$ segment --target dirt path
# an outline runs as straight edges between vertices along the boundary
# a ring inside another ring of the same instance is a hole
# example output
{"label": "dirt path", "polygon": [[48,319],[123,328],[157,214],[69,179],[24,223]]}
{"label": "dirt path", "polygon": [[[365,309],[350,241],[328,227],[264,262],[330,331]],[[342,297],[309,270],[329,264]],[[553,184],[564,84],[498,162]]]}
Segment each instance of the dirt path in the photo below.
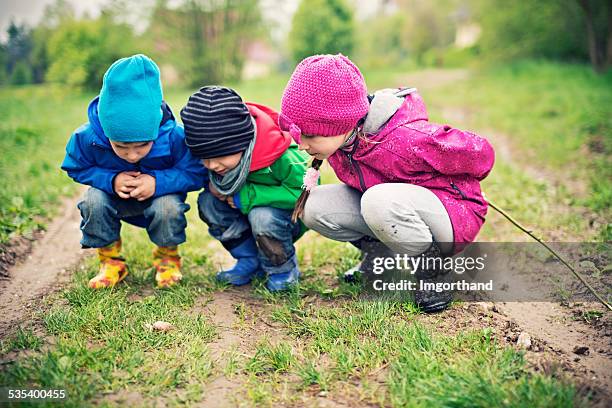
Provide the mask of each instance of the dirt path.
{"label": "dirt path", "polygon": [[4,338],[9,333],[19,326],[26,325],[31,321],[42,297],[46,296],[59,286],[58,283],[68,281],[70,268],[76,265],[87,252],[80,249],[80,232],[79,228],[80,216],[76,206],[78,198],[64,200],[61,208],[60,215],[51,223],[41,239],[34,244],[31,252],[23,262],[12,267],[9,271],[10,279],[0,281],[0,314],[2,318],[0,322],[0,338]]}

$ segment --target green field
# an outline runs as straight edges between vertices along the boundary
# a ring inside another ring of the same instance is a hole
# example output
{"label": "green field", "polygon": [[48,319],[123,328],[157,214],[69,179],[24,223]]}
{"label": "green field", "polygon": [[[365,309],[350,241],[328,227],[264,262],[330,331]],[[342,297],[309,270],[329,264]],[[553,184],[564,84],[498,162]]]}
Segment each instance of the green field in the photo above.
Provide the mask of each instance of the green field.
{"label": "green field", "polygon": [[[41,313],[44,331],[24,326],[0,345],[0,355],[18,353],[17,361],[0,368],[0,384],[66,389],[69,396],[66,406],[113,406],[113,396],[128,392],[142,395],[141,404],[165,403],[170,406],[195,403],[206,397],[207,384],[220,373],[239,385],[231,393],[237,403],[248,406],[266,406],[282,403],[295,407],[327,397],[339,401],[384,406],[482,406],[589,406],[589,395],[559,372],[535,372],[520,351],[505,345],[492,327],[478,327],[450,330],[437,318],[427,318],[408,304],[359,301],[359,287],[339,282],[340,273],[357,262],[358,254],[351,246],[308,234],[297,248],[303,278],[299,288],[287,294],[270,295],[260,281],[238,293],[215,283],[214,246],[195,210],[194,194],[190,195],[188,242],[182,247],[185,280],[177,287],[161,291],[155,290],[149,255],[152,246],[143,231],[128,226],[122,235],[131,272],[125,283],[110,291],[90,291],[85,283],[96,271],[96,260],[90,258],[76,271],[69,286],[49,300],[50,308]],[[611,100],[610,77],[594,77],[588,67],[530,63],[472,73],[468,80],[423,90],[434,119],[443,121],[444,108],[467,109],[470,113],[461,124],[474,129],[493,129],[508,136],[509,142],[520,155],[516,162],[500,158],[484,186],[487,194],[546,237],[574,239],[610,239],[610,224],[594,229],[584,217],[585,211],[609,220]],[[43,225],[56,208],[60,197],[73,194],[77,187],[58,169],[69,132],[86,120],[86,104],[93,95],[79,95],[49,87],[0,89],[0,169],[0,239],[3,244],[14,234],[27,234]],[[227,294],[239,299],[231,312],[231,330],[253,340],[248,348],[223,347],[218,337],[224,330],[205,306]],[[520,167],[525,162],[568,176],[577,173],[586,180],[588,195],[577,198],[571,189],[534,179]],[[235,85],[244,98],[278,107],[285,76]],[[482,233],[483,239],[502,241],[527,240],[511,226],[492,214]],[[371,89],[398,85],[406,72],[377,72],[367,76]],[[191,92],[184,90],[168,90],[165,95],[176,115]],[[172,322],[177,329],[166,333],[150,332],[144,325],[156,320]],[[215,363],[211,357],[217,347],[223,350]]]}

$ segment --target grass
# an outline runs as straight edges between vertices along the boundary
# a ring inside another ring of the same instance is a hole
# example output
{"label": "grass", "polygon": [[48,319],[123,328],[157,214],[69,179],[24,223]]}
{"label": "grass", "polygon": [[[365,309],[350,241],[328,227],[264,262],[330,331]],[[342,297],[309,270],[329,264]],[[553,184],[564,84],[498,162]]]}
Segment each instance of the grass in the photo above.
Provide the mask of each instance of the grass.
{"label": "grass", "polygon": [[[285,294],[270,294],[258,280],[247,295],[251,301],[235,301],[231,329],[250,341],[248,348],[224,346],[219,335],[228,328],[215,323],[205,304],[227,288],[214,282],[216,263],[210,237],[195,210],[195,194],[189,194],[188,242],[181,247],[185,280],[176,288],[155,291],[150,252],[152,247],[144,231],[127,226],[122,233],[131,275],[114,290],[93,292],[86,287],[87,279],[96,273],[96,261],[90,258],[78,268],[64,290],[50,298],[51,308],[40,312],[40,327],[25,324],[0,344],[0,354],[12,361],[0,366],[0,384],[18,387],[62,388],[67,390],[66,406],[114,406],[130,393],[138,395],[137,404],[193,405],[207,396],[207,387],[216,376],[225,375],[241,385],[231,393],[237,404],[249,406],[310,405],[327,396],[339,402],[380,406],[588,406],[588,397],[560,373],[533,372],[523,353],[500,343],[501,335],[488,327],[450,333],[424,318],[410,303],[361,301],[359,287],[340,281],[340,274],[358,261],[358,252],[351,245],[329,241],[308,232],[297,248],[303,278],[300,286]],[[58,169],[69,132],[86,120],[86,105],[91,95],[69,95],[47,87],[0,90],[2,165],[0,212],[3,228],[2,243],[12,235],[36,229],[52,214],[60,196],[75,193],[76,187]],[[480,126],[491,124],[527,142],[524,149],[539,149],[535,135],[552,147],[541,161],[550,167],[565,154],[572,161],[591,131],[584,127],[579,136],[567,131],[557,139],[557,132],[571,122],[585,124],[587,114],[575,112],[568,118],[565,111],[571,99],[563,99],[557,115],[542,116],[546,106],[528,112],[511,104],[524,103],[530,81],[538,82],[538,70],[529,66],[477,74],[482,81],[454,84],[447,99],[442,89],[428,91],[434,118],[442,116],[441,101],[482,110],[471,123]],[[567,193],[530,177],[510,163],[500,161],[484,185],[487,192],[526,223],[573,236],[590,236],[589,226],[579,213],[567,211],[583,204],[577,201],[566,201]],[[607,119],[599,110],[607,96],[598,90],[603,80],[579,73],[583,68],[543,67],[540,82],[559,70],[576,96],[575,110],[593,110],[600,130]],[[244,98],[277,106],[286,75],[235,85]],[[483,238],[507,241],[521,238],[511,227],[492,219],[486,223]],[[376,72],[368,82],[372,90],[393,84],[400,72]],[[191,92],[169,88],[165,95],[176,114]],[[158,320],[171,322],[176,328],[168,332],[152,332],[145,326]],[[554,105],[556,88],[539,87],[554,94],[540,99],[545,106]],[[326,183],[335,180],[329,169],[324,174]],[[218,346],[224,351],[218,359],[211,358]],[[486,99],[486,88],[492,93],[497,105]],[[517,78],[526,80],[526,85],[514,85]]]}
{"label": "grass", "polygon": [[[345,244],[312,237],[300,244],[298,253],[305,276],[301,285],[286,294],[271,294],[263,288],[263,282],[256,282],[251,291],[255,304],[235,303],[235,330],[251,336],[251,328],[264,318],[277,328],[275,332],[261,334],[250,350],[226,350],[217,362],[211,359],[211,343],[217,341],[219,330],[204,307],[209,300],[225,288],[214,281],[215,264],[201,248],[211,241],[194,211],[189,212],[188,240],[183,249],[185,278],[180,286],[167,290],[152,290],[154,282],[148,255],[151,245],[143,231],[130,227],[124,229],[125,255],[130,266],[130,274],[124,283],[109,291],[91,291],[86,286],[87,279],[96,272],[96,263],[92,258],[76,270],[69,286],[52,300],[53,308],[40,314],[46,333],[53,341],[36,337],[26,328],[18,331],[2,350],[17,352],[31,349],[0,371],[0,383],[18,387],[60,388],[67,391],[66,406],[114,405],[124,393],[138,393],[142,398],[139,403],[150,405],[162,400],[169,405],[194,404],[206,396],[205,389],[214,376],[223,374],[243,384],[231,395],[241,404],[247,406],[302,405],[319,395],[333,395],[340,401],[386,406],[579,406],[587,403],[586,397],[561,376],[531,372],[522,353],[498,343],[497,337],[491,329],[477,329],[451,334],[426,323],[411,304],[360,300],[358,287],[337,282],[340,268],[355,262],[357,251]],[[145,325],[157,320],[171,322],[176,328],[168,332],[151,332]],[[327,257],[322,261],[319,253],[326,253]]]}
{"label": "grass", "polygon": [[65,144],[70,133],[81,122],[90,96],[70,93],[57,88],[47,87],[26,87],[24,88],[0,88],[0,149],[3,153],[0,157],[0,244],[6,243],[13,234],[29,234],[33,229],[44,228],[46,219],[53,214],[61,196],[71,195],[76,191],[76,187],[58,167],[63,157]]}

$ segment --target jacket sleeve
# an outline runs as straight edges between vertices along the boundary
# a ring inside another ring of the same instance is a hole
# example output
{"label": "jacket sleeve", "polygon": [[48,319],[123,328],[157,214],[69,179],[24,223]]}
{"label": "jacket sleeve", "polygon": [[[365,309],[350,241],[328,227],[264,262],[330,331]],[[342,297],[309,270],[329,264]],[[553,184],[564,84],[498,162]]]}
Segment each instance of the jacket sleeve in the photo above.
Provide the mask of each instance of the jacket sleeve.
{"label": "jacket sleeve", "polygon": [[450,175],[468,174],[480,180],[484,179],[489,173],[493,167],[495,156],[493,148],[489,142],[485,139],[472,133],[452,128],[448,126],[443,126],[431,136],[427,138],[420,153],[433,168],[443,174]]}
{"label": "jacket sleeve", "polygon": [[154,196],[155,197],[176,193],[185,193],[201,189],[207,183],[208,177],[208,172],[199,160],[193,157],[185,143],[182,128],[177,127],[172,142],[172,156],[174,160],[174,164],[172,168],[161,170],[154,170],[150,173],[156,178],[156,188]]}
{"label": "jacket sleeve", "polygon": [[290,148],[278,159],[270,166],[272,171],[272,176],[278,181],[278,185],[269,185],[259,184],[247,181],[244,187],[238,192],[240,209],[243,214],[248,214],[253,207],[262,206],[269,206],[282,209],[293,209],[302,191],[303,178],[306,170],[306,159],[300,152],[295,149]]}
{"label": "jacket sleeve", "polygon": [[88,145],[86,134],[77,130],[72,135],[66,147],[66,154],[61,167],[72,179],[79,183],[91,186],[103,191],[114,196],[113,181],[118,172],[97,166],[93,157],[93,153]]}

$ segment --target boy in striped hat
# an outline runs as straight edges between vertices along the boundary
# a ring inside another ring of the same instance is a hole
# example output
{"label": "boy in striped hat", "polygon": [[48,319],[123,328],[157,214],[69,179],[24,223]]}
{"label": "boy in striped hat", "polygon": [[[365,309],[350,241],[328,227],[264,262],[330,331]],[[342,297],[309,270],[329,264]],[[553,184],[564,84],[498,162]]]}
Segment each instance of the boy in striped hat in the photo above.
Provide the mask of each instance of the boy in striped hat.
{"label": "boy in striped hat", "polygon": [[185,129],[186,143],[193,156],[198,157],[209,171],[210,180],[208,188],[199,195],[198,206],[200,217],[209,227],[209,233],[221,242],[237,261],[233,268],[217,273],[217,279],[235,285],[245,285],[256,275],[267,275],[266,287],[271,291],[284,290],[298,282],[299,272],[295,250],[293,243],[304,233],[306,227],[300,222],[294,224],[291,220],[292,211],[301,192],[302,182],[308,159],[307,153],[299,151],[289,134],[279,129],[277,112],[265,106],[252,103],[245,103],[233,89],[217,86],[207,86],[194,93],[180,113]]}

